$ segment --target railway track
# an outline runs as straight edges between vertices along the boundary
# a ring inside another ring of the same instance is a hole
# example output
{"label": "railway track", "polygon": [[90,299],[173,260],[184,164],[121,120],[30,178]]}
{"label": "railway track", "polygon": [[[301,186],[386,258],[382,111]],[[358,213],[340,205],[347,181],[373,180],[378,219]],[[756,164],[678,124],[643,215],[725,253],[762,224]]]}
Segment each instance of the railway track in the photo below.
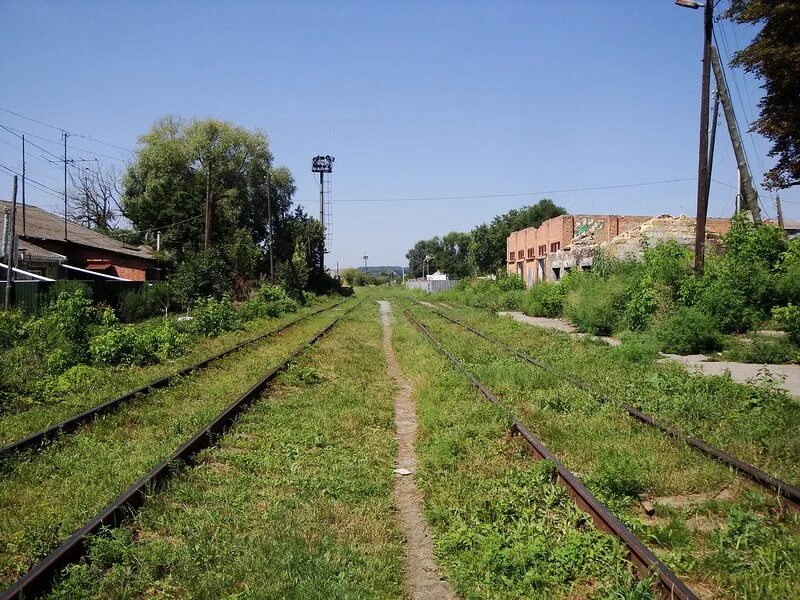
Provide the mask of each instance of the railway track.
{"label": "railway track", "polygon": [[469,379],[473,387],[485,398],[502,409],[508,416],[513,434],[518,435],[524,439],[529,452],[540,459],[550,461],[555,467],[558,479],[579,507],[591,517],[596,527],[616,537],[627,547],[639,577],[644,578],[651,575],[656,577],[663,597],[681,600],[697,600],[695,593],[666,565],[646,546],[601,502],[592,493],[535,435],[506,408],[499,398],[466,367],[463,362],[446,349],[422,322],[406,309],[404,312],[409,321],[462,373]]}
{"label": "railway track", "polygon": [[167,459],[162,461],[122,493],[19,579],[0,595],[0,600],[5,600],[40,597],[51,588],[54,578],[64,567],[79,560],[86,555],[88,538],[102,529],[114,528],[139,510],[149,493],[161,486],[184,465],[189,463],[197,453],[213,444],[248,406],[258,399],[276,378],[301,354],[326,334],[346,315],[365,301],[355,303],[304,342],[249,389],[233,401],[210,422],[204,426],[172,453]]}
{"label": "railway track", "polygon": [[65,433],[73,432],[82,425],[93,420],[100,415],[108,413],[118,408],[123,404],[140,396],[167,386],[178,378],[207,367],[221,359],[263,340],[276,335],[310,317],[343,304],[343,300],[333,304],[311,311],[292,320],[278,327],[256,336],[225,350],[179,370],[171,374],[148,383],[84,411],[53,425],[0,448],[0,461],[10,456],[23,451],[40,448],[46,443]]}
{"label": "railway track", "polygon": [[680,431],[660,421],[654,417],[624,402],[610,398],[591,389],[588,384],[559,370],[551,365],[531,356],[523,351],[443,313],[437,309],[425,307],[438,316],[508,352],[517,358],[546,371],[588,393],[600,402],[613,404],[620,407],[633,419],[659,431],[667,436],[681,440],[694,449],[724,464],[764,488],[774,493],[793,509],[800,511],[800,489],[708,443],[703,440]]}

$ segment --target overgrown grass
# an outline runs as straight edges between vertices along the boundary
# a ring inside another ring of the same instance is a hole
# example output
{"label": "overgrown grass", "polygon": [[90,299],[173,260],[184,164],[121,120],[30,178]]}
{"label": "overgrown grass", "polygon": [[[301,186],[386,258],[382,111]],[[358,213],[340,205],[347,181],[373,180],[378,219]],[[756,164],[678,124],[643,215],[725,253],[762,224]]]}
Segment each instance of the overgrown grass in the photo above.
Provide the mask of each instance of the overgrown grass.
{"label": "overgrown grass", "polygon": [[[508,318],[488,317],[485,312],[467,307],[453,307],[451,315],[513,345],[575,377],[582,379],[607,396],[632,404],[687,432],[702,438],[790,482],[800,482],[800,439],[796,433],[800,427],[800,401],[774,385],[766,377],[760,386],[735,383],[729,376],[695,376],[688,373],[682,366],[668,362],[635,361],[620,348],[573,339],[568,335],[520,323]],[[509,360],[508,371],[519,372],[518,361]]]}
{"label": "overgrown grass", "polygon": [[[374,305],[365,305],[338,325],[280,379],[273,391],[249,409],[216,448],[204,452],[198,465],[186,471],[163,492],[152,497],[138,517],[125,528],[93,538],[90,563],[74,566],[49,598],[125,598],[136,597],[247,598],[402,598],[402,538],[394,522],[391,494],[393,458],[393,388],[387,377]],[[311,382],[306,375],[311,372],[318,374]]]}
{"label": "overgrown grass", "polygon": [[271,367],[331,319],[331,315],[323,313],[312,317],[276,337],[232,355],[172,385],[131,403],[36,452],[8,458],[2,467],[3,484],[0,490],[0,571],[4,585],[9,583],[54,547],[123,490],[169,454],[211,419],[225,406],[255,383]]}
{"label": "overgrown grass", "polygon": [[[193,340],[183,355],[154,364],[142,366],[120,364],[111,366],[78,365],[69,369],[56,378],[40,380],[27,395],[16,395],[13,402],[16,410],[5,414],[0,418],[0,444],[10,443],[129,390],[174,372],[293,319],[318,308],[319,304],[301,310],[295,315],[287,315],[276,318],[258,318],[245,323],[243,329],[222,334],[214,338],[199,337]],[[324,299],[322,306],[332,301]],[[25,373],[21,372],[17,376],[24,377]]]}
{"label": "overgrown grass", "polygon": [[[685,445],[627,418],[615,405],[601,405],[587,394],[530,365],[514,359],[493,346],[422,309],[414,309],[453,353],[463,358],[480,379],[503,398],[505,403],[624,521],[641,533],[666,563],[693,582],[703,582],[711,597],[772,598],[794,596],[800,579],[800,516],[781,507],[771,494],[758,490],[723,466],[691,450]],[[770,463],[781,466],[784,472],[796,473],[796,434],[800,411],[790,398],[765,390],[750,391],[723,378],[700,379],[619,359],[614,350],[579,342],[498,319],[487,320],[484,315],[479,328],[520,346],[572,374],[591,381],[622,379],[629,386],[653,376],[671,382],[671,386],[654,387],[647,410],[667,415],[668,422],[705,431],[718,430],[724,438],[735,432],[745,439],[726,438],[728,445],[749,451],[744,459],[763,458],[764,451],[771,451]],[[674,511],[669,520],[645,518],[639,500],[672,497],[686,498],[699,493],[709,498],[725,490],[725,501],[703,502],[705,521],[699,524],[692,509]],[[738,539],[736,520],[757,521],[757,547],[748,550]],[[737,392],[738,398],[724,397],[725,392]],[[474,311],[454,311],[463,318]],[[771,449],[763,442],[772,439]]]}
{"label": "overgrown grass", "polygon": [[396,318],[394,343],[406,375],[414,382],[420,426],[416,448],[420,461],[417,480],[424,497],[426,513],[434,531],[437,558],[461,598],[652,598],[650,584],[637,582],[617,540],[595,529],[560,486],[553,481],[551,464],[533,462],[518,439],[510,437],[502,412],[475,393],[463,375],[455,371],[435,349],[400,316]]}

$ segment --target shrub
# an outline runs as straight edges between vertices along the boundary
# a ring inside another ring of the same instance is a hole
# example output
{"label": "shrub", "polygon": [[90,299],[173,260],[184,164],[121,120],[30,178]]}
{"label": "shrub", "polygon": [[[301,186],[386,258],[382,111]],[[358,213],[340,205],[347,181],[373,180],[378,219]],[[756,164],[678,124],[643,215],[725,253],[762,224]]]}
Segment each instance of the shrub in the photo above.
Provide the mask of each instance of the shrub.
{"label": "shrub", "polygon": [[56,393],[65,394],[81,390],[86,388],[90,388],[102,382],[105,376],[102,370],[86,365],[77,365],[68,369],[61,374],[56,381],[55,386]]}
{"label": "shrub", "polygon": [[628,362],[638,363],[651,362],[657,358],[659,354],[661,343],[652,333],[648,333],[632,332],[628,331],[623,333],[621,337],[621,345],[617,347],[615,352]]}
{"label": "shrub", "polygon": [[69,280],[57,280],[47,291],[41,298],[39,302],[39,312],[42,313],[50,306],[56,302],[61,294],[65,292],[71,295],[80,294],[87,298],[92,299],[92,289],[85,284],[79,281]]}
{"label": "shrub", "polygon": [[189,335],[180,331],[172,321],[165,319],[157,323],[152,325],[146,329],[140,334],[147,338],[146,344],[159,359],[164,360],[176,358],[184,353],[191,339]]}
{"label": "shrub", "polygon": [[574,280],[570,285],[571,289],[566,292],[564,303],[564,313],[581,331],[595,335],[609,335],[614,331],[621,319],[624,310],[627,293],[627,287],[621,278],[613,277],[606,279],[588,274]]}
{"label": "shrub", "polygon": [[222,297],[232,289],[233,285],[232,273],[224,253],[220,248],[213,247],[208,249],[187,253],[183,260],[179,263],[170,281],[176,297],[184,306],[188,306],[195,298]]}
{"label": "shrub", "polygon": [[69,342],[77,344],[85,341],[89,335],[89,327],[97,323],[98,312],[92,305],[91,299],[82,288],[77,288],[73,291],[65,291],[60,293],[55,301],[47,308],[43,317],[44,328],[61,335]]}
{"label": "shrub", "polygon": [[513,289],[511,290],[505,291],[495,296],[494,301],[489,301],[488,306],[493,312],[509,310],[517,310],[521,308],[524,300],[524,291],[517,289]]}
{"label": "shrub", "polygon": [[8,311],[2,310],[0,313],[0,351],[4,350],[12,346],[24,336],[24,321],[22,315],[19,311]]}
{"label": "shrub", "polygon": [[54,348],[46,354],[43,363],[44,370],[49,374],[57,375],[78,364],[83,360],[84,355],[77,353],[72,347],[62,347]]}
{"label": "shrub", "polygon": [[788,339],[762,335],[754,335],[750,343],[740,343],[735,345],[725,353],[727,359],[737,362],[764,364],[783,364],[797,361],[797,349]]}
{"label": "shrub", "polygon": [[684,308],[680,309],[672,316],[665,320],[658,329],[658,334],[662,344],[662,351],[683,355],[722,350],[723,340],[714,319],[696,308]]}
{"label": "shrub", "polygon": [[128,323],[136,322],[167,313],[171,302],[172,291],[167,283],[161,282],[151,284],[147,284],[138,289],[125,292],[120,296],[118,312],[121,321]]}
{"label": "shrub", "polygon": [[783,302],[794,304],[800,304],[800,238],[796,238],[787,244],[787,248],[778,267],[779,271],[777,285],[778,292]]}
{"label": "shrub", "polygon": [[298,303],[289,296],[282,287],[265,284],[258,291],[255,296],[244,302],[239,311],[239,315],[246,320],[252,320],[258,318],[276,317],[282,314],[298,310]]}
{"label": "shrub", "polygon": [[522,278],[514,274],[510,274],[506,276],[501,276],[497,278],[496,285],[499,290],[505,292],[515,290],[525,290],[525,284]]}
{"label": "shrub", "polygon": [[800,306],[790,305],[783,307],[774,308],[772,312],[773,317],[782,329],[787,332],[789,339],[796,343],[800,344]]}
{"label": "shrub", "polygon": [[563,306],[565,287],[558,283],[552,282],[543,282],[533,285],[525,297],[522,304],[522,311],[531,316],[552,317],[557,317],[561,315]]}
{"label": "shrub", "polygon": [[111,309],[98,309],[93,306],[84,287],[76,287],[71,290],[61,291],[55,301],[45,309],[43,316],[30,322],[28,326],[29,346],[35,355],[41,357],[45,371],[52,374],[58,374],[71,367],[84,361],[86,357],[89,337],[100,321],[111,322],[116,321]]}
{"label": "shrub", "polygon": [[632,331],[640,331],[645,329],[649,323],[651,315],[653,314],[658,306],[656,295],[655,283],[653,279],[650,275],[646,274],[642,278],[637,281],[632,288],[628,297],[622,317],[625,326]]}
{"label": "shrub", "polygon": [[196,308],[193,313],[193,319],[191,323],[191,330],[197,334],[211,337],[215,337],[227,331],[232,331],[241,328],[241,323],[237,315],[229,298],[224,297],[219,301],[212,298],[199,301]]}
{"label": "shrub", "polygon": [[89,352],[94,363],[107,365],[126,364],[143,365],[155,361],[156,356],[149,336],[138,334],[133,326],[127,325],[110,328],[91,339]]}
{"label": "shrub", "polygon": [[[298,307],[297,302],[292,299],[282,287],[268,284],[264,284],[259,290],[257,294],[257,298],[267,304],[273,306],[278,313],[295,311]],[[305,301],[307,296],[310,300],[314,295],[306,291],[303,296]]]}
{"label": "shrub", "polygon": [[651,248],[645,245],[643,249],[644,260],[642,268],[654,283],[668,286],[672,293],[673,299],[677,299],[677,295],[683,280],[691,274],[691,266],[692,252],[682,246],[676,240],[665,241]]}
{"label": "shrub", "polygon": [[714,265],[713,261],[697,285],[695,306],[707,315],[712,315],[717,322],[720,330],[725,333],[744,332],[752,329],[767,318],[767,310],[773,302],[775,293],[775,279],[764,264],[738,265],[729,264],[728,259],[724,259],[721,264]]}

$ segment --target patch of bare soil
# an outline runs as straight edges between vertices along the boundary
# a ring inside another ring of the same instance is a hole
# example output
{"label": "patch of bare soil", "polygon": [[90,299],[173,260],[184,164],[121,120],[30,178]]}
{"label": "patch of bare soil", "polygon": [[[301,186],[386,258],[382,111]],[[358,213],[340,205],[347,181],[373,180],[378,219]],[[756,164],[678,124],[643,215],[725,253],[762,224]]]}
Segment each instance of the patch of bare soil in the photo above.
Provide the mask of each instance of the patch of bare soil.
{"label": "patch of bare soil", "polygon": [[393,496],[398,512],[401,528],[406,539],[404,580],[408,597],[415,600],[430,599],[451,599],[455,596],[450,586],[442,577],[434,558],[433,543],[427,522],[424,517],[422,497],[414,481],[417,460],[413,447],[417,425],[415,404],[411,385],[402,373],[391,343],[391,309],[388,301],[379,301],[384,349],[388,364],[388,372],[400,388],[395,399],[395,419],[398,448],[396,477],[394,483]]}

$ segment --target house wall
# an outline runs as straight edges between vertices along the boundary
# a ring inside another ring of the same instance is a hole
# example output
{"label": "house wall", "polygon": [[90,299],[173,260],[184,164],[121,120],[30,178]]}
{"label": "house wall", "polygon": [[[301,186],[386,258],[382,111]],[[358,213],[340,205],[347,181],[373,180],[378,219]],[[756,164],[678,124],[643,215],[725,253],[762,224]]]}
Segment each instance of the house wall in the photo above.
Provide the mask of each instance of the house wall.
{"label": "house wall", "polygon": [[35,240],[30,241],[47,250],[61,254],[67,257],[66,264],[81,268],[86,268],[90,260],[97,260],[108,261],[110,265],[109,269],[102,271],[103,273],[136,281],[143,281],[148,279],[148,270],[153,270],[157,265],[156,260],[118,254],[100,249],[85,247],[63,241],[43,240]]}

